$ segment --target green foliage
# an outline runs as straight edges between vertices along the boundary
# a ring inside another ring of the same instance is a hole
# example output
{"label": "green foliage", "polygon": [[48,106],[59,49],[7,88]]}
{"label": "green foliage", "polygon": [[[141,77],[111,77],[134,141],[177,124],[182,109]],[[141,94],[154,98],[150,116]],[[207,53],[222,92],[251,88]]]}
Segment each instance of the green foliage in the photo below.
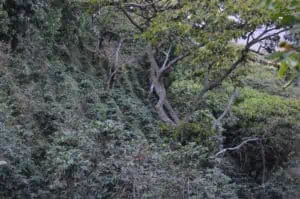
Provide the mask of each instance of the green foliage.
{"label": "green foliage", "polygon": [[[141,32],[138,37],[150,42],[162,52],[170,46],[175,49],[172,54],[177,55],[186,52],[190,52],[188,59],[191,64],[191,70],[197,71],[200,64],[204,73],[209,75],[208,79],[213,79],[220,76],[231,65],[234,60],[235,56],[239,55],[239,50],[231,45],[231,41],[239,38],[254,30],[262,25],[271,23],[277,26],[278,22],[272,19],[274,13],[257,6],[261,2],[256,0],[244,1],[220,1],[180,1],[180,5],[175,1],[163,1],[155,2],[152,6],[146,1],[141,1],[137,3],[133,1],[92,1],[92,4],[97,3],[104,6],[113,6],[127,12],[127,17],[137,29]],[[281,5],[282,9],[292,4],[292,0],[286,3]],[[232,20],[232,16],[236,16],[239,20]],[[242,27],[239,23],[243,23]]]}
{"label": "green foliage", "polygon": [[[57,37],[59,33],[59,29],[61,28],[62,24],[62,8],[58,8],[60,9],[51,9],[48,14],[44,13],[39,13],[37,14],[44,15],[43,18],[46,15],[47,18],[43,24],[43,36],[46,42],[53,43]],[[40,19],[43,17],[41,16],[35,16],[38,17]]]}
{"label": "green foliage", "polygon": [[[244,148],[242,153],[247,157],[244,158],[237,158],[241,165],[244,165],[241,168],[258,181],[261,181],[263,175],[268,175],[273,169],[278,167],[288,161],[290,153],[293,151],[293,145],[295,138],[299,131],[299,121],[300,101],[296,99],[290,99],[270,94],[247,87],[245,87],[240,91],[240,95],[232,109],[234,117],[237,118],[233,121],[227,121],[225,125],[227,130],[224,134],[231,142],[228,146],[235,146],[242,142],[243,138],[256,137],[263,138],[262,145],[255,143]],[[264,146],[264,156],[256,156],[261,153],[261,147]],[[265,174],[261,173],[261,168],[265,168]],[[264,157],[265,165],[259,163],[264,159],[261,157]],[[238,155],[236,152],[234,156]]]}
{"label": "green foliage", "polygon": [[179,140],[184,143],[189,141],[193,141],[199,144],[203,144],[204,146],[208,146],[212,144],[213,144],[210,139],[214,136],[214,132],[208,125],[204,125],[200,123],[185,123],[175,128],[173,135],[174,139]]}
{"label": "green foliage", "polygon": [[274,60],[280,63],[280,67],[278,73],[278,77],[282,79],[286,79],[287,83],[284,85],[284,89],[285,88],[291,85],[293,81],[297,79],[299,77],[300,73],[300,67],[299,48],[298,50],[293,47],[292,44],[289,44],[283,41],[282,46],[285,51],[283,52],[276,52],[272,54],[268,57],[269,59]]}
{"label": "green foliage", "polygon": [[[237,198],[241,177],[233,176],[230,170],[237,172],[236,164],[230,163],[231,168],[223,171],[217,167],[221,165],[213,157],[217,147],[214,140],[215,133],[212,129],[213,115],[218,117],[223,110],[233,89],[230,81],[210,94],[203,102],[205,109],[194,112],[191,121],[174,128],[161,123],[160,130],[148,97],[148,68],[143,68],[140,63],[146,65],[143,58],[137,62],[135,56],[142,54],[143,40],[128,42],[126,59],[134,61],[117,74],[115,86],[110,92],[105,91],[104,84],[108,68],[101,60],[103,55],[94,52],[98,39],[98,33],[107,30],[117,33],[120,37],[130,38],[128,31],[133,30],[118,9],[112,6],[118,1],[102,1],[101,3],[111,4],[109,8],[101,7],[100,19],[93,23],[87,12],[86,1],[57,1],[17,1],[32,3],[34,12],[29,21],[28,31],[22,38],[21,44],[24,50],[7,55],[9,49],[0,50],[0,198],[206,198]],[[183,10],[176,12],[176,0],[161,6],[166,12],[160,12],[142,36],[142,40],[147,38],[166,50],[172,42],[174,51],[171,57],[186,50],[193,53],[194,47],[190,42],[190,37],[206,45],[207,49],[196,50],[187,61],[180,63],[171,75],[171,102],[176,105],[176,110],[183,113],[187,110],[181,107],[185,102],[194,107],[190,102],[203,86],[203,80],[210,60],[216,61],[210,78],[212,79],[225,70],[240,50],[228,42],[269,19],[268,13],[253,6],[257,1],[235,1],[236,5],[231,1],[183,1]],[[224,118],[224,124],[227,147],[239,144],[245,137],[267,135],[265,144],[266,148],[267,166],[281,164],[290,152],[294,133],[299,132],[297,116],[299,112],[299,100],[293,100],[267,94],[251,88],[243,88],[239,99],[233,108],[234,122]],[[245,149],[244,158],[240,162],[252,172],[252,163],[260,164],[262,160],[258,158],[260,147],[254,144]],[[246,29],[240,29],[236,23],[226,19],[227,14],[237,14],[250,23],[245,24]],[[257,84],[271,75],[258,66],[260,75],[254,76]],[[194,31],[190,24],[206,20],[207,24],[206,28]],[[229,3],[224,13],[218,13],[217,9],[221,2]],[[94,8],[88,11],[95,12],[100,1],[92,1]],[[173,142],[183,142],[174,150],[171,146]],[[189,22],[186,17],[188,12],[193,16]],[[108,43],[103,49],[113,47],[112,43]],[[279,184],[275,187],[279,189],[285,186]],[[168,142],[163,142],[164,138],[168,138]],[[251,190],[248,184],[245,189]]]}
{"label": "green foliage", "polygon": [[162,136],[171,137],[174,141],[179,142],[184,145],[185,145],[190,142],[195,142],[200,145],[202,145],[208,147],[212,149],[216,146],[212,138],[215,134],[213,130],[211,129],[211,125],[207,124],[202,122],[202,123],[198,122],[188,123],[184,123],[180,125],[175,127],[173,126],[168,126],[167,124],[161,123],[160,126],[160,132]]}
{"label": "green foliage", "polygon": [[295,45],[291,44],[284,43],[283,47],[285,52],[275,53],[270,56],[274,59],[280,62],[280,69],[277,75],[281,78],[286,78],[287,82],[284,88],[285,88],[291,85],[293,81],[297,79],[300,75],[300,61],[299,40],[299,36],[300,28],[299,30],[300,18],[300,9],[299,2],[296,0],[291,1],[289,5],[284,9],[285,5],[285,1],[273,0],[266,0],[262,2],[262,7],[272,11],[273,15],[271,19],[279,21],[280,24],[287,25],[291,26],[290,32],[293,37]]}
{"label": "green foliage", "polygon": [[293,0],[288,2],[281,0],[264,0],[263,2],[262,0],[260,6],[269,10],[272,11],[272,18],[273,20],[277,20],[282,24],[293,25],[299,23],[300,18],[299,13],[299,9],[300,9],[298,0]]}
{"label": "green foliage", "polygon": [[282,97],[269,95],[269,94],[260,92],[250,88],[245,88],[241,90],[240,98],[237,101],[237,105],[233,107],[233,111],[237,114],[238,118],[243,118],[244,122],[254,121],[258,121],[262,122],[267,120],[271,117],[278,117],[286,119],[290,119],[294,120],[296,115],[300,112],[300,104],[299,100],[294,100],[292,99],[288,100]]}
{"label": "green foliage", "polygon": [[[204,175],[206,177],[198,178],[199,184],[197,185],[198,189],[204,189],[204,191],[200,192],[200,194],[196,197],[194,198],[209,198],[213,199],[222,198],[229,198],[236,199],[238,198],[237,194],[233,191],[237,189],[237,185],[230,183],[232,180],[231,178],[223,174],[222,171],[217,168],[213,168],[215,169],[208,169]],[[223,191],[219,190],[218,186],[219,187],[223,187],[221,188],[225,190]],[[210,186],[212,182],[213,186]],[[209,180],[213,180],[213,182],[211,181]]]}

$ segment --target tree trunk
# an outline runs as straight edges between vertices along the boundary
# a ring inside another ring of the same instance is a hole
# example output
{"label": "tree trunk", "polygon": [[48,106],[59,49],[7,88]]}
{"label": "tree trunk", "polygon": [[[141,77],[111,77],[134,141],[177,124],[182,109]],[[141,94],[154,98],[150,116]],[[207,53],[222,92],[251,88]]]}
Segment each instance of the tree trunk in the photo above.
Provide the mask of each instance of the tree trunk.
{"label": "tree trunk", "polygon": [[151,82],[151,92],[155,92],[155,93],[158,97],[158,101],[156,105],[155,106],[156,111],[161,120],[169,124],[174,125],[178,125],[180,121],[180,120],[177,114],[172,107],[167,98],[166,89],[164,84],[161,78],[164,71],[159,66],[154,56],[151,45],[148,45],[146,51],[147,54],[150,62],[151,68],[150,78]]}

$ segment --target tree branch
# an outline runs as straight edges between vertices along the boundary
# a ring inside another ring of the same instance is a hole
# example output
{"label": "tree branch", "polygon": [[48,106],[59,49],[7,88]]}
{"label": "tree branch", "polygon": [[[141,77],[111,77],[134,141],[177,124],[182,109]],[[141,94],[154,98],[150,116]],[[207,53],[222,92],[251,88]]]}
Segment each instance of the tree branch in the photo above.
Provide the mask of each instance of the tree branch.
{"label": "tree branch", "polygon": [[277,32],[266,36],[259,39],[256,43],[261,41],[272,37],[278,35],[283,32],[285,32],[291,28],[285,28],[287,29],[283,29]]}
{"label": "tree branch", "polygon": [[140,32],[143,32],[144,30],[130,15],[124,8],[120,7],[119,8],[128,19]]}
{"label": "tree branch", "polygon": [[238,150],[244,146],[245,145],[249,143],[249,142],[253,142],[261,140],[260,138],[252,138],[244,141],[240,144],[234,147],[228,148],[226,148],[220,151],[215,155],[216,157],[228,151],[231,151]]}
{"label": "tree branch", "polygon": [[[263,36],[269,32],[274,30],[273,27],[272,29],[268,29],[266,30],[256,38],[251,41],[247,44],[246,45],[242,51],[240,56],[231,66],[220,78],[213,82],[211,82],[201,90],[199,96],[194,99],[192,104],[198,104],[198,103],[208,91],[213,89],[217,87],[222,84],[223,81],[237,68],[239,64],[243,62],[247,56],[247,52],[248,53],[250,48],[255,44],[261,41],[271,37],[279,34],[288,30],[289,28],[284,29],[270,35],[265,36]],[[184,119],[185,122],[187,122],[190,118],[192,114],[197,107],[198,106],[194,106],[186,115]],[[249,33],[248,38],[250,38],[251,34],[250,35]]]}
{"label": "tree branch", "polygon": [[248,49],[246,48],[243,50],[242,51],[240,56],[231,66],[220,78],[213,82],[211,82],[207,85],[201,90],[199,95],[193,101],[194,106],[191,109],[186,115],[184,119],[185,122],[187,122],[190,118],[192,114],[195,110],[198,107],[194,105],[197,105],[198,103],[203,97],[207,92],[221,85],[224,80],[237,68],[239,64],[245,60]]}
{"label": "tree branch", "polygon": [[160,70],[161,71],[165,70],[166,66],[167,68],[167,62],[168,64],[170,54],[172,47],[173,46],[170,46],[167,52],[163,53],[165,54],[165,59],[163,64]]}
{"label": "tree branch", "polygon": [[285,32],[291,28],[285,28],[278,31],[278,32],[267,35],[266,34],[272,31],[280,29],[275,27],[276,28],[267,29],[264,31],[258,36],[251,41],[249,41],[246,45],[246,47],[250,48],[252,46],[264,40],[280,34],[280,33]]}
{"label": "tree branch", "polygon": [[221,115],[214,121],[213,128],[222,128],[221,120],[223,120],[223,119],[228,113],[230,111],[235,100],[238,96],[238,91],[235,87],[234,93],[233,93],[230,98],[227,106]]}
{"label": "tree branch", "polygon": [[213,129],[215,129],[217,134],[217,139],[219,146],[220,150],[224,149],[223,148],[223,143],[224,141],[222,133],[223,131],[222,122],[223,118],[227,115],[229,111],[231,111],[232,106],[235,100],[238,95],[238,91],[235,87],[234,93],[233,93],[230,98],[227,106],[221,115],[216,119],[215,120],[213,124]]}
{"label": "tree branch", "polygon": [[119,61],[119,57],[120,53],[123,43],[123,41],[125,40],[121,39],[115,53],[115,61],[113,67],[110,68],[110,72],[108,81],[107,82],[107,88],[110,89],[112,88],[113,84],[114,78],[116,74],[119,70],[120,68]]}
{"label": "tree branch", "polygon": [[175,64],[180,61],[186,57],[191,53],[187,52],[183,54],[178,56],[172,60],[164,67],[160,69],[160,72],[161,74],[167,70]]}

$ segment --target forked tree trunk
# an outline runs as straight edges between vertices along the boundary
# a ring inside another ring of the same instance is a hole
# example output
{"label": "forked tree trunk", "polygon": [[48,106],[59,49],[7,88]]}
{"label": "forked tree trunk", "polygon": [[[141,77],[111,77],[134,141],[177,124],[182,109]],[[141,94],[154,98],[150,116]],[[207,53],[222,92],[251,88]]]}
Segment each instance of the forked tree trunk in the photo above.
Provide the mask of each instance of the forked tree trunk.
{"label": "forked tree trunk", "polygon": [[146,51],[147,54],[150,62],[151,68],[150,78],[151,82],[151,91],[149,92],[155,92],[155,93],[158,97],[158,101],[156,105],[155,106],[156,111],[161,120],[169,124],[173,125],[177,125],[180,123],[180,119],[175,111],[172,107],[167,98],[166,89],[164,84],[161,78],[163,73],[165,72],[163,66],[160,67],[155,58],[153,52],[151,45],[148,45]]}

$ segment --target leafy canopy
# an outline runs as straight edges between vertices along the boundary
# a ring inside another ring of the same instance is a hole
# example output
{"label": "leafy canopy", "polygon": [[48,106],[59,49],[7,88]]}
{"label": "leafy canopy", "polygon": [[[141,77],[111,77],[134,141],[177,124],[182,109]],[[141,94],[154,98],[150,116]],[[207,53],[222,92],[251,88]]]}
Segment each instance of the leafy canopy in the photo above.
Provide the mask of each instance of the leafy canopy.
{"label": "leafy canopy", "polygon": [[[155,1],[143,0],[121,0],[117,1],[113,0],[91,0],[90,2],[93,7],[97,5],[101,7],[114,7],[124,14],[124,16],[136,29],[136,38],[140,39],[146,43],[150,44],[155,54],[155,58],[159,65],[165,65],[164,62],[171,63],[169,57],[179,57],[183,55],[184,59],[179,59],[185,66],[185,70],[189,72],[192,79],[198,79],[203,86],[202,90],[195,97],[192,103],[195,107],[200,103],[202,97],[206,92],[219,86],[226,78],[231,77],[233,73],[242,62],[246,61],[248,53],[254,45],[278,35],[290,28],[291,24],[286,18],[293,20],[285,11],[283,19],[278,14],[278,9],[284,11],[288,10],[295,5],[295,1],[291,0],[287,1],[283,0],[276,1],[279,7],[274,9],[268,9],[258,0],[238,0],[234,1],[230,0],[183,0],[179,1],[171,0],[159,0]],[[240,38],[244,38],[247,44],[239,48],[233,42]],[[259,28],[264,29],[260,35],[253,34]],[[186,109],[186,113],[189,114],[194,111],[194,108]],[[163,73],[169,73],[164,69],[159,71]],[[161,96],[162,103],[165,96]],[[190,116],[185,116],[185,121]],[[194,73],[201,74],[195,76]],[[175,63],[172,68],[176,67]]]}

